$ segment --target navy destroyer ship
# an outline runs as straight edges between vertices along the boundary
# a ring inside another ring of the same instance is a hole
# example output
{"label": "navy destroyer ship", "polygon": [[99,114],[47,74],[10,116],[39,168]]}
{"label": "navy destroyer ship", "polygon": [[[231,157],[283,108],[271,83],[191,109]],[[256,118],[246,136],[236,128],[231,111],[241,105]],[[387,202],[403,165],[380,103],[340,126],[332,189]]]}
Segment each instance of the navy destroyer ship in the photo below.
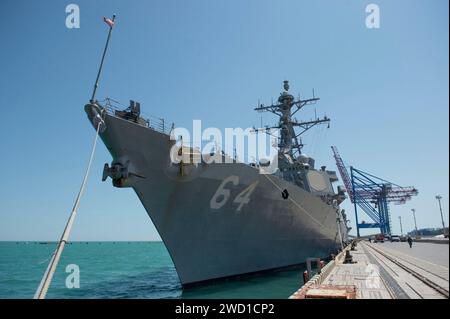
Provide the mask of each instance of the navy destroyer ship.
{"label": "navy destroyer ship", "polygon": [[[268,106],[258,105],[254,110],[272,112],[280,119],[273,127],[257,128],[254,132],[266,132],[270,129],[279,129],[277,163],[276,169],[270,173],[261,173],[261,169],[269,164],[267,159],[248,164],[240,162],[234,157],[221,152],[223,163],[205,160],[216,154],[201,154],[198,149],[178,143],[171,136],[174,127],[142,117],[139,103],[131,101],[129,107],[119,109],[111,98],[103,101],[92,100],[84,106],[88,117],[112,156],[112,163],[104,166],[103,181],[111,177],[114,187],[132,187],[145,208],[170,254],[183,287],[215,280],[295,266],[304,264],[308,257],[326,257],[340,249],[347,240],[348,231],[346,213],[338,206],[347,196],[339,185],[334,190],[333,183],[338,181],[336,173],[323,166],[316,169],[315,160],[302,153],[301,135],[316,125],[330,123],[328,117],[300,122],[292,117],[306,105],[316,103],[319,99],[314,97],[306,100],[296,99],[289,92],[289,83],[284,81],[284,89],[276,102]],[[173,148],[184,159],[175,163],[170,155]],[[201,158],[198,162],[191,161],[195,157]]]}

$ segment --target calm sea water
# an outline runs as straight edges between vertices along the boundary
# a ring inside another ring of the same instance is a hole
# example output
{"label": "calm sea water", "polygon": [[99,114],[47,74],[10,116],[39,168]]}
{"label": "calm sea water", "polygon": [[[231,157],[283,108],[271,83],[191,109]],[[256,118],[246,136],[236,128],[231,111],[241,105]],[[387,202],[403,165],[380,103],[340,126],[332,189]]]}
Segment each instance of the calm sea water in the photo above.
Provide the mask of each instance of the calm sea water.
{"label": "calm sea water", "polygon": [[[173,263],[163,243],[159,242],[74,242],[66,246],[46,298],[288,298],[301,284],[301,270],[279,272],[233,281],[212,284],[182,291]],[[56,244],[45,244],[37,242],[0,242],[0,298],[32,298],[38,286],[48,264],[50,256],[56,248]],[[68,264],[75,264],[79,266],[80,272],[80,288],[68,289],[65,284],[66,278],[69,274],[65,272]]]}

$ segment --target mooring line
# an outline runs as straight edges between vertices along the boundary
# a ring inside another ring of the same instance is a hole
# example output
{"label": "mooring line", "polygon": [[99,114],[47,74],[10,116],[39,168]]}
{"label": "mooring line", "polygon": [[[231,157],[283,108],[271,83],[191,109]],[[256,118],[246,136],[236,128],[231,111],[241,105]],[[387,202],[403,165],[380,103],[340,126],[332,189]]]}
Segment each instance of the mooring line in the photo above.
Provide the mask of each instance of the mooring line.
{"label": "mooring line", "polygon": [[50,262],[38,287],[34,296],[34,299],[45,299],[46,295],[54,274],[63,250],[69,236],[77,211],[88,177],[89,173],[92,163],[94,155],[99,134],[99,130],[101,123],[100,121],[97,126],[95,137],[93,145],[88,163],[83,179],[80,189],[77,196],[69,218],[62,235],[57,247],[51,258]]}
{"label": "mooring line", "polygon": [[[332,229],[326,226],[319,221],[306,211],[306,209],[304,208],[298,203],[289,196],[289,200],[309,217],[321,227],[331,230],[333,230]],[[275,183],[272,179],[267,176],[267,174],[261,174],[265,177],[277,188],[282,192],[283,190],[280,186]]]}

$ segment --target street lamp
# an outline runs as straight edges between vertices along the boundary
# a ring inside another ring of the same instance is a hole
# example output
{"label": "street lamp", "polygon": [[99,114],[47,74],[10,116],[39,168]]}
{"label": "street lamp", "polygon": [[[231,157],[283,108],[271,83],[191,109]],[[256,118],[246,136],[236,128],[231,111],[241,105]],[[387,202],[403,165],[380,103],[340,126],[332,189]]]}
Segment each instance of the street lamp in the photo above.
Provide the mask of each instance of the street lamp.
{"label": "street lamp", "polygon": [[420,235],[418,234],[418,230],[416,220],[415,211],[416,211],[414,208],[412,209],[411,210],[413,214],[415,226],[416,234],[416,236]]}
{"label": "street lamp", "polygon": [[401,216],[398,216],[400,223],[400,228],[402,237],[403,236],[403,232],[402,225]]}
{"label": "street lamp", "polygon": [[444,236],[445,234],[445,227],[443,215],[442,211],[441,202],[442,196],[438,195],[435,198],[438,200],[440,209],[441,218],[443,230]]}

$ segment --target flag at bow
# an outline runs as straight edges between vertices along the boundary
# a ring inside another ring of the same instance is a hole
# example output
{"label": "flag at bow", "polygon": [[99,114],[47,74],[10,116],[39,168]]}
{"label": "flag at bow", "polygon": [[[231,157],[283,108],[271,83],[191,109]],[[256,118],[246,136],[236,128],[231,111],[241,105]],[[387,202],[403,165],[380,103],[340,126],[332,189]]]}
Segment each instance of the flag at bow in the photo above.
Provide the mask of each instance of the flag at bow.
{"label": "flag at bow", "polygon": [[111,28],[114,26],[114,21],[106,17],[103,18],[103,19],[106,24]]}

